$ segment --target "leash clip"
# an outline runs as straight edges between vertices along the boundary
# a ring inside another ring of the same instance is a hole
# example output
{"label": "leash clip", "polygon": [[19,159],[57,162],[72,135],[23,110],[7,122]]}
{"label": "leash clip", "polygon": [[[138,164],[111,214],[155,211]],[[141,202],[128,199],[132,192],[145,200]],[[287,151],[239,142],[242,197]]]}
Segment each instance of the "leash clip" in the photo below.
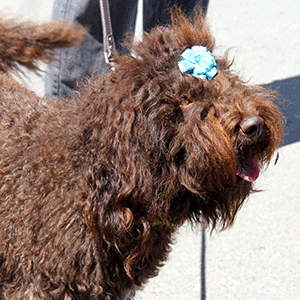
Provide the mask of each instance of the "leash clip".
{"label": "leash clip", "polygon": [[100,11],[102,26],[103,36],[104,58],[106,63],[110,69],[114,69],[114,64],[112,60],[116,52],[115,40],[113,34],[110,13],[108,0],[99,0],[100,7]]}

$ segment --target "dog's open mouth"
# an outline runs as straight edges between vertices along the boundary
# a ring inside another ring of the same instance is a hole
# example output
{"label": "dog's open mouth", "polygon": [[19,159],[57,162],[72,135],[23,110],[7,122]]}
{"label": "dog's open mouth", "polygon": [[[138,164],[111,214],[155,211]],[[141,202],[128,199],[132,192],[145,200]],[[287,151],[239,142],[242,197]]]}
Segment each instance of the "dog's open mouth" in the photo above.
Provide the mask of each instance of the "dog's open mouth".
{"label": "dog's open mouth", "polygon": [[236,171],[236,175],[240,177],[244,180],[248,182],[252,182],[256,180],[259,176],[259,172],[260,172],[259,168],[253,157],[249,156],[245,156],[239,160],[240,165],[239,166],[238,170]]}

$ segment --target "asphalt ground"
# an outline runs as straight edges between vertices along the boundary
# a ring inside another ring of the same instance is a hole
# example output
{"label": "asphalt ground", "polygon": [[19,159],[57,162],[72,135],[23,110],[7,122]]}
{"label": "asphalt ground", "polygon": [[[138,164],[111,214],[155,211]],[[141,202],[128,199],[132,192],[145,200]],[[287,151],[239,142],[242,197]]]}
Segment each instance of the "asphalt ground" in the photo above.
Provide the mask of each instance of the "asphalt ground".
{"label": "asphalt ground", "polygon": [[[142,300],[155,299],[192,300],[196,299],[207,300],[231,299],[236,300],[275,300],[300,299],[300,203],[299,199],[300,181],[300,23],[299,15],[300,0],[245,0],[241,1],[231,0],[210,0],[207,17],[217,42],[217,53],[223,53],[226,49],[231,48],[231,54],[235,59],[234,68],[251,84],[262,85],[279,91],[285,99],[281,109],[286,118],[285,137],[282,147],[278,150],[279,160],[275,166],[275,157],[269,167],[258,179],[255,186],[261,192],[252,194],[238,215],[234,226],[230,230],[211,234],[202,232],[200,228],[191,228],[185,225],[179,231],[170,258],[156,278],[151,279],[144,289],[138,292],[136,298]],[[3,15],[23,20],[45,21],[50,19],[52,0],[14,0],[6,1],[0,0],[0,9]],[[43,77],[39,78],[26,73],[27,78],[18,78],[41,96],[43,93]]]}

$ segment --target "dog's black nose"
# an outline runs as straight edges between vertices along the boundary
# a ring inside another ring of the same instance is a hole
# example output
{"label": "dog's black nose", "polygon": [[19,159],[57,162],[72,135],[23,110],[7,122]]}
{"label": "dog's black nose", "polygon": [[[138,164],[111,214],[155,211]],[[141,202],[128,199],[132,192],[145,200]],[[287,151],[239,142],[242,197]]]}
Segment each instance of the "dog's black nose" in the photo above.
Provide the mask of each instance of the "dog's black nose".
{"label": "dog's black nose", "polygon": [[242,121],[240,124],[240,133],[244,136],[248,138],[257,138],[261,135],[263,126],[264,124],[264,119],[259,116],[250,116]]}

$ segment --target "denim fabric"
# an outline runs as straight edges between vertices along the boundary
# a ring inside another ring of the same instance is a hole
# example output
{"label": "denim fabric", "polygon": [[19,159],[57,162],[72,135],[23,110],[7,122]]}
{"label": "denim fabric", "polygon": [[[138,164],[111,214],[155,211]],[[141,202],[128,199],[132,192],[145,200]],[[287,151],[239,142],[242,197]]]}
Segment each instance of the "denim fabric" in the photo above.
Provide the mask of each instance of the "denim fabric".
{"label": "denim fabric", "polygon": [[[72,92],[79,80],[96,72],[106,73],[108,70],[104,60],[103,49],[103,42],[99,3],[99,0],[55,0],[51,19],[75,22],[88,26],[90,34],[88,40],[79,47],[74,48],[62,49],[57,51],[57,61],[52,64],[48,69],[45,80],[45,94],[49,96],[60,97],[68,97]],[[144,30],[149,31],[153,26],[165,24],[169,22],[169,9],[175,4],[181,7],[186,14],[190,14],[196,4],[200,4],[206,11],[209,0],[144,0]],[[136,19],[138,0],[109,0],[113,32],[116,42],[117,50],[122,52],[121,43],[124,36],[127,31],[133,31]]]}

